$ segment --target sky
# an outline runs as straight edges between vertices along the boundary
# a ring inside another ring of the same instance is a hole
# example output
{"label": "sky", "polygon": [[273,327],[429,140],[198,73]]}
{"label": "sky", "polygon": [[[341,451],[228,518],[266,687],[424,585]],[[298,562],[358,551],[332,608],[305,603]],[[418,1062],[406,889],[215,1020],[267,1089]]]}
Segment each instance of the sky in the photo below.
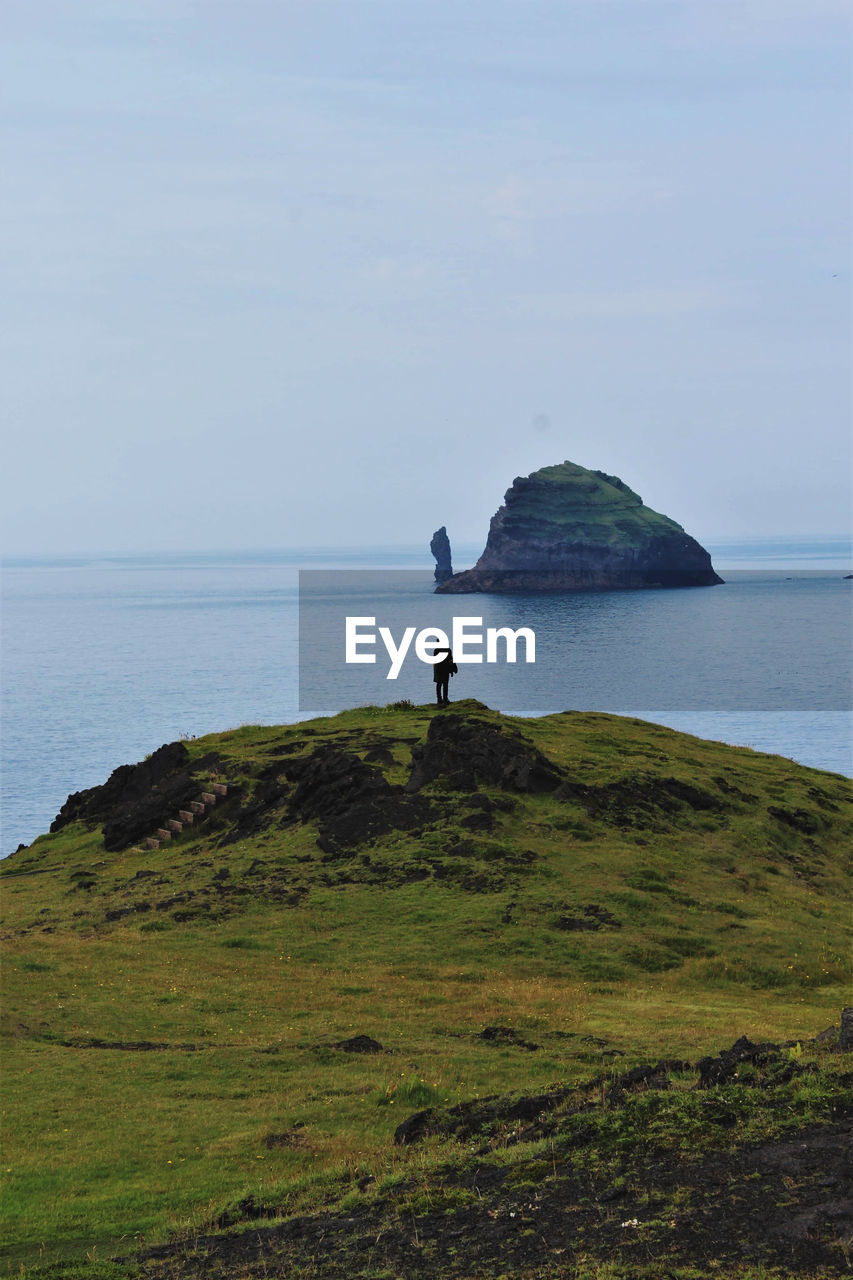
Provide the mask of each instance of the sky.
{"label": "sky", "polygon": [[4,0],[0,69],[2,172],[2,549],[9,555],[426,543],[441,523],[455,541],[480,544],[512,478],[565,459],[615,474],[699,539],[844,533],[851,520],[851,17],[846,0],[50,0]]}

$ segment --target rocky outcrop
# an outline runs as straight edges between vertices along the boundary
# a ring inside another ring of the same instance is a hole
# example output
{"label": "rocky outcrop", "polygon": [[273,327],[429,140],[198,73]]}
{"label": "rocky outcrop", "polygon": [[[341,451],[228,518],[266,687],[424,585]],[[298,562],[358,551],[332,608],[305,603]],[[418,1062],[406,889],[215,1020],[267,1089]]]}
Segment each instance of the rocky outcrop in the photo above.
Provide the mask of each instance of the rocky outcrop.
{"label": "rocky outcrop", "polygon": [[492,519],[485,550],[473,569],[456,574],[436,586],[437,593],[559,591],[664,588],[714,585],[723,582],[713,569],[709,553],[674,521],[644,505],[641,498],[617,477],[566,462],[515,479],[505,496],[504,504]]}
{"label": "rocky outcrop", "polygon": [[72,822],[79,821],[90,827],[103,825],[105,849],[111,853],[126,849],[169,823],[180,809],[189,809],[198,799],[200,789],[221,761],[215,752],[193,760],[182,742],[173,742],[162,746],[141,763],[117,767],[105,784],[69,795],[49,829],[56,833]]}
{"label": "rocky outcrop", "polygon": [[116,809],[130,805],[147,796],[151,790],[178,771],[187,767],[190,757],[187,749],[182,742],[173,742],[162,746],[143,761],[136,764],[120,766],[113,771],[106,783],[69,795],[50,827],[52,833],[75,821],[82,821],[93,824],[111,817]]}
{"label": "rocky outcrop", "polygon": [[437,562],[434,573],[435,581],[441,583],[451,578],[453,574],[450,543],[445,527],[443,526],[433,534],[430,544],[430,550]]}
{"label": "rocky outcrop", "polygon": [[380,768],[363,762],[356,754],[328,743],[322,743],[310,754],[286,764],[285,770],[287,781],[298,783],[290,804],[292,814],[300,820],[316,822],[319,829],[318,846],[328,854],[342,853],[394,831],[419,832],[434,814],[429,800],[405,794],[401,787],[389,784]]}
{"label": "rocky outcrop", "polygon": [[[412,769],[405,791],[416,792],[438,778],[454,789],[468,789],[479,786],[493,786],[519,792],[540,793],[554,791],[563,780],[562,774],[551,762],[518,732],[462,715],[451,715],[431,721],[425,743],[412,747]],[[470,797],[475,806],[479,808],[476,797]]]}

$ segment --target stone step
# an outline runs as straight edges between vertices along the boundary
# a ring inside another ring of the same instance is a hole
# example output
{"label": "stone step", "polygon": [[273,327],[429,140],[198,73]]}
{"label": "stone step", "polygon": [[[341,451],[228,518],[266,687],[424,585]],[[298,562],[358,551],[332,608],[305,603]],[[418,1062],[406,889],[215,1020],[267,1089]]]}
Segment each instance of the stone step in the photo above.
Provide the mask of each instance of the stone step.
{"label": "stone step", "polygon": [[181,832],[184,826],[193,824],[194,819],[203,817],[207,808],[215,804],[217,798],[227,794],[227,785],[220,783],[210,783],[211,791],[201,792],[202,800],[190,802],[189,809],[178,810],[178,819],[169,819],[166,827],[157,828],[157,838],[150,837],[145,840],[144,845],[145,849],[156,849],[160,847],[160,843],[170,841],[173,835]]}

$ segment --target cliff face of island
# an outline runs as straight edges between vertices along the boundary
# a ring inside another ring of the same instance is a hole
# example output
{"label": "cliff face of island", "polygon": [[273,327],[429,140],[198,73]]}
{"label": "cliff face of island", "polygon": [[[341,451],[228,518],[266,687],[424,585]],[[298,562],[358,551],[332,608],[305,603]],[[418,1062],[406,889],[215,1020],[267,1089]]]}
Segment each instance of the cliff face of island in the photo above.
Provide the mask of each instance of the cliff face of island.
{"label": "cliff face of island", "polygon": [[486,547],[473,569],[458,573],[435,587],[438,593],[602,590],[709,586],[723,582],[713,569],[709,553],[676,522],[644,505],[641,498],[617,477],[565,461],[514,480],[501,507],[491,521]]}

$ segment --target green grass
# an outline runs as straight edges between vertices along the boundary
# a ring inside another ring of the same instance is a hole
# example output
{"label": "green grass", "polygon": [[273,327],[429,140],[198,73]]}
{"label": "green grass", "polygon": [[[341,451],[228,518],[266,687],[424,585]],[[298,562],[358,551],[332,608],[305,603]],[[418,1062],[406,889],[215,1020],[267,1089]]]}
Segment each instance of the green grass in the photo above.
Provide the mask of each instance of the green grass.
{"label": "green grass", "polygon": [[503,521],[503,533],[518,529],[539,532],[548,527],[557,531],[571,529],[571,542],[590,545],[627,545],[654,535],[684,534],[683,528],[670,518],[643,505],[640,497],[618,478],[568,462],[542,468],[533,475],[541,483],[531,492],[515,493]]}
{"label": "green grass", "polygon": [[[97,1259],[207,1224],[248,1195],[288,1213],[313,1211],[348,1195],[359,1178],[392,1179],[424,1168],[428,1184],[405,1203],[435,1195],[428,1173],[448,1157],[441,1143],[418,1151],[393,1146],[395,1125],[420,1107],[586,1080],[615,1060],[620,1070],[642,1060],[712,1054],[738,1037],[804,1040],[838,1019],[849,975],[849,920],[844,908],[852,830],[848,782],[774,757],[696,739],[633,719],[574,713],[514,722],[469,702],[455,708],[485,722],[517,727],[575,783],[595,791],[597,803],[520,795],[487,833],[460,826],[468,811],[440,779],[428,787],[438,815],[420,834],[400,830],[339,857],[318,848],[316,826],[289,820],[286,784],[253,834],[228,843],[238,814],[287,762],[328,740],[360,755],[385,744],[394,764],[377,766],[394,785],[408,778],[411,745],[424,738],[434,712],[427,707],[364,708],[307,724],[242,728],[186,744],[195,759],[219,751],[218,776],[245,792],[167,848],[105,853],[100,830],[75,825],[40,839],[3,863],[4,1235],[0,1266],[99,1278]],[[689,1093],[654,1101],[604,1143],[636,1142],[636,1124],[663,1126],[699,1142]],[[714,803],[706,809],[668,801],[657,785],[672,779],[702,790]],[[592,903],[618,922],[590,932],[562,928]],[[357,1056],[331,1047],[358,1032],[379,1040],[383,1053]],[[477,1038],[490,1025],[511,1026],[537,1050]],[[738,1126],[749,1131],[751,1103],[739,1094]],[[166,1046],[144,1049],[93,1047],[95,1041]]]}

